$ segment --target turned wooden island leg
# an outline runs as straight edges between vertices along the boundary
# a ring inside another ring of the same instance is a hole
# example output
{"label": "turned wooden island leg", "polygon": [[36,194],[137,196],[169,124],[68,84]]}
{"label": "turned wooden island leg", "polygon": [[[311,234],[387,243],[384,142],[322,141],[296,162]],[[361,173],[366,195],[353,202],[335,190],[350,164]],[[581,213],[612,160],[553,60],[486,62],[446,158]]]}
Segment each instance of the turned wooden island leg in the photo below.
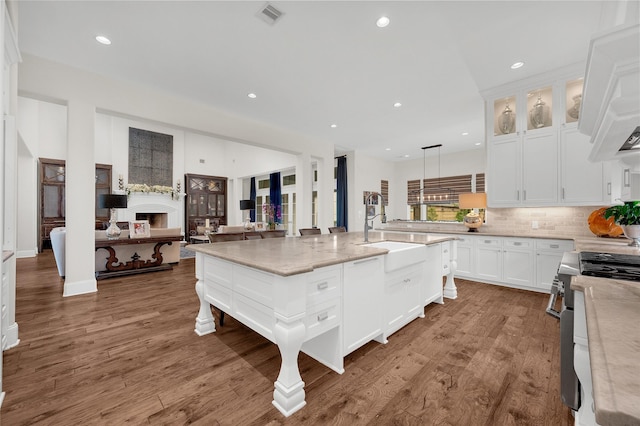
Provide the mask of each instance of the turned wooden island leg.
{"label": "turned wooden island leg", "polygon": [[302,320],[297,320],[290,322],[285,322],[278,319],[275,326],[275,339],[279,349],[282,359],[280,372],[275,384],[273,405],[285,416],[289,416],[304,407],[306,403],[305,398],[304,383],[300,375],[298,364],[298,355],[304,339],[306,330]]}
{"label": "turned wooden island leg", "polygon": [[195,290],[198,296],[200,303],[200,307],[198,315],[195,322],[195,333],[201,336],[212,333],[216,331],[214,318],[211,312],[210,304],[204,299],[204,284],[202,280],[198,280],[195,285]]}
{"label": "turned wooden island leg", "polygon": [[446,280],[443,293],[444,297],[451,299],[457,299],[457,288],[455,284],[454,277],[454,273],[457,267],[457,261],[451,261],[450,273],[446,276]]}

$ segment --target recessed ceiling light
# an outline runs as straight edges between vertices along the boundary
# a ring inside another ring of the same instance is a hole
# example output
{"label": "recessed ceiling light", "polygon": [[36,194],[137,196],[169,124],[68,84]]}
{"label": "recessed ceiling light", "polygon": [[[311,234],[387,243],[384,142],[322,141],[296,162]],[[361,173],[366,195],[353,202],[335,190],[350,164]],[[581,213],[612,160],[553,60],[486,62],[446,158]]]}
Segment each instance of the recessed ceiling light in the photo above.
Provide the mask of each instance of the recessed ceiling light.
{"label": "recessed ceiling light", "polygon": [[462,136],[466,136],[470,134],[468,132],[464,132],[463,131]]}
{"label": "recessed ceiling light", "polygon": [[333,128],[337,128],[337,124],[331,124],[330,127]]}
{"label": "recessed ceiling light", "polygon": [[520,61],[513,63],[510,68],[512,69],[516,69],[521,68],[524,64],[524,62]]}
{"label": "recessed ceiling light", "polygon": [[99,35],[95,37],[96,41],[104,45],[109,45],[111,44],[111,40],[105,36]]}
{"label": "recessed ceiling light", "polygon": [[481,142],[477,142],[476,144],[475,142],[475,146],[480,146],[481,144]]}
{"label": "recessed ceiling light", "polygon": [[376,25],[381,28],[383,28],[389,25],[390,21],[388,17],[384,16],[382,16],[376,21]]}
{"label": "recessed ceiling light", "polygon": [[385,151],[391,151],[391,148],[386,148]]}
{"label": "recessed ceiling light", "polygon": [[409,156],[410,155],[406,154],[405,153],[404,158],[408,158]]}
{"label": "recessed ceiling light", "polygon": [[254,93],[248,93],[248,95],[247,96],[252,99],[254,99],[258,96]]}
{"label": "recessed ceiling light", "polygon": [[399,102],[397,102],[393,104],[394,109],[395,108],[398,108],[402,106],[403,105]]}

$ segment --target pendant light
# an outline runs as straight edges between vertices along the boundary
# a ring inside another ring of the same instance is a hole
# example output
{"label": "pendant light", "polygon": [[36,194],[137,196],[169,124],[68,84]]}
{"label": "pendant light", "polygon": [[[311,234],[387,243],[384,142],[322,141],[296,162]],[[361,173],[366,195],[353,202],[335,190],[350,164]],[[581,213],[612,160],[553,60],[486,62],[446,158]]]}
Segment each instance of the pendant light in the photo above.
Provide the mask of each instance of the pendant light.
{"label": "pendant light", "polygon": [[[418,204],[435,204],[450,203],[454,201],[454,196],[453,191],[449,188],[442,188],[441,184],[440,169],[440,149],[443,144],[436,144],[438,145],[426,146],[421,148],[423,151],[423,175],[422,188],[415,191]],[[426,176],[426,150],[434,148],[438,148],[438,186],[432,193],[428,193],[425,186]]]}

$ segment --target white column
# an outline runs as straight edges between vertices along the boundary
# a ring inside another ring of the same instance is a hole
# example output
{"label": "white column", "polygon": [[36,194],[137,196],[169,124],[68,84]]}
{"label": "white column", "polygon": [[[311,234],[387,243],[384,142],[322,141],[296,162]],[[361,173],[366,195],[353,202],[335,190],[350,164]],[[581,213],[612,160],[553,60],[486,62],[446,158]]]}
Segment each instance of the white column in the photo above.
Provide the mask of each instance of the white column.
{"label": "white column", "polygon": [[66,244],[65,267],[66,272],[63,296],[70,296],[98,291],[95,276],[95,160],[94,156],[95,122],[95,106],[81,101],[69,100],[68,105],[68,128],[65,197],[65,208]]}
{"label": "white column", "polygon": [[295,175],[296,174],[296,222],[297,229],[291,229],[291,236],[297,236],[299,228],[310,228],[312,224],[312,180],[313,178],[310,155],[307,153],[302,153],[297,156]]}

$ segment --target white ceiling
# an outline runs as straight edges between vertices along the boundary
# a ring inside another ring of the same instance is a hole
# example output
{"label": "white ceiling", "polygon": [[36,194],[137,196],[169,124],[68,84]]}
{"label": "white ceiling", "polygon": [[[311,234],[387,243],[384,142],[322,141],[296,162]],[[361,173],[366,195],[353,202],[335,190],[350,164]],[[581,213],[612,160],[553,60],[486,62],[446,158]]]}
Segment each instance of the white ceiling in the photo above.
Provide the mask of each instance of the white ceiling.
{"label": "white ceiling", "polygon": [[[484,141],[483,104],[479,91],[585,60],[591,35],[599,30],[604,1],[389,1],[271,1],[285,15],[273,26],[257,17],[265,1],[19,1],[19,39],[20,51],[123,80],[132,81],[227,110],[235,114],[331,142],[338,151],[359,150],[371,156],[392,160],[423,157],[421,146],[443,143],[442,154],[476,148],[475,143]],[[378,28],[374,22],[383,14],[392,20],[387,28]],[[99,45],[93,38],[100,33],[113,40],[110,46]],[[509,68],[514,61],[525,61],[525,67],[515,71]],[[251,91],[258,95],[253,101],[246,96]],[[402,108],[393,108],[394,102],[402,102]]]}

